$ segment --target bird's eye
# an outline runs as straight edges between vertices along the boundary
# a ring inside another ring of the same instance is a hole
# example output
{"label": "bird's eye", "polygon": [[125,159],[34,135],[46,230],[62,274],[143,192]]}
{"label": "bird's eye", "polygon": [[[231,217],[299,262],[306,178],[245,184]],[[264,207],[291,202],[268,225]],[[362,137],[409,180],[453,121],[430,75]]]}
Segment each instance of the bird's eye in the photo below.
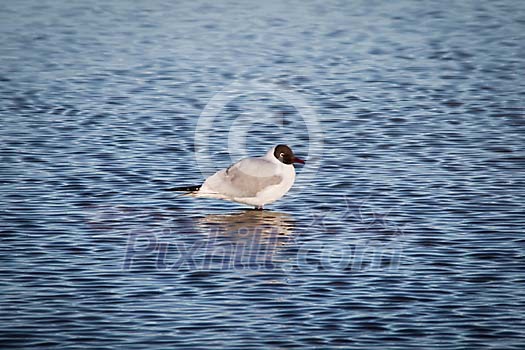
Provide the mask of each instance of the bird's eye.
{"label": "bird's eye", "polygon": [[284,153],[280,153],[280,158],[283,158],[284,157]]}

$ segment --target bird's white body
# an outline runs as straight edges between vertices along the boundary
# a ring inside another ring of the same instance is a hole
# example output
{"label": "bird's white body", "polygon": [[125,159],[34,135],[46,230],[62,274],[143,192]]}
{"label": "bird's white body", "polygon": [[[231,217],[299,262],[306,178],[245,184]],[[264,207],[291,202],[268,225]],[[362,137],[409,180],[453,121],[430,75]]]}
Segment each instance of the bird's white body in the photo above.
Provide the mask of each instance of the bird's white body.
{"label": "bird's white body", "polygon": [[289,191],[295,180],[295,170],[293,164],[286,164],[275,157],[274,153],[275,147],[267,152],[265,156],[261,157],[245,158],[235,163],[228,168],[219,171],[205,180],[199,190],[191,193],[194,197],[216,198],[250,205],[260,208],[279,199]]}

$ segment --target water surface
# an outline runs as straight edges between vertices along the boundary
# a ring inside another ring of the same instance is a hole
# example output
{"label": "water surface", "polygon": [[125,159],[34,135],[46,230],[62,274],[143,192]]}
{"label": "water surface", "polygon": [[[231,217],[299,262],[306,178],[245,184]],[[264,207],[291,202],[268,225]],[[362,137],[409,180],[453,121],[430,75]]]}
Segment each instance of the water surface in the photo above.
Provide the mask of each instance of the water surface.
{"label": "water surface", "polygon": [[[338,1],[244,2],[70,2],[50,1],[8,2],[0,5],[0,58],[1,218],[0,341],[3,348],[244,348],[343,348],[372,349],[439,348],[522,349],[525,344],[524,273],[525,117],[524,113],[525,7],[521,1],[418,2]],[[198,118],[211,100],[217,96],[232,96],[212,120],[216,132],[207,139],[212,166],[221,168],[244,155],[260,155],[276,143],[289,143],[298,155],[321,165],[315,177],[297,184],[287,196],[261,213],[227,202],[177,197],[163,188],[201,182],[194,141]],[[322,139],[308,131],[304,114],[286,96],[299,96],[318,121]],[[247,91],[245,95],[227,95],[232,86],[273,86],[274,93]],[[238,154],[228,154],[229,139],[240,136]],[[322,150],[309,150],[309,145],[322,140]]]}

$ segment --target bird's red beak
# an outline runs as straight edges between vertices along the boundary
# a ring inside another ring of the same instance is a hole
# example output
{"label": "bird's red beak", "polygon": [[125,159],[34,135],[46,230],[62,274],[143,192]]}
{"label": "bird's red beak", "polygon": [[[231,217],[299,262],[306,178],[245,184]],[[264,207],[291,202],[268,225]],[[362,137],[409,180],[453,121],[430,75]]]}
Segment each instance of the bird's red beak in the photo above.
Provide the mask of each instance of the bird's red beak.
{"label": "bird's red beak", "polygon": [[293,159],[294,164],[295,163],[305,164],[305,161],[299,158],[295,157]]}

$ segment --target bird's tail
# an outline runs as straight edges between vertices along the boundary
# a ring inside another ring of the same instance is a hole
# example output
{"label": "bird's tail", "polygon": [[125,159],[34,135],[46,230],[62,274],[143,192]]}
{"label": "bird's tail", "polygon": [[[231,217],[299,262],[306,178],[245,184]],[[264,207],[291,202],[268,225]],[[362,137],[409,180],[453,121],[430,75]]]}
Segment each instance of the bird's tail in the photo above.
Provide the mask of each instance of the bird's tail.
{"label": "bird's tail", "polygon": [[186,192],[185,194],[189,195],[194,194],[199,191],[199,190],[201,187],[201,185],[197,185],[193,186],[190,186],[176,187],[164,189],[167,191],[173,191],[182,192]]}

